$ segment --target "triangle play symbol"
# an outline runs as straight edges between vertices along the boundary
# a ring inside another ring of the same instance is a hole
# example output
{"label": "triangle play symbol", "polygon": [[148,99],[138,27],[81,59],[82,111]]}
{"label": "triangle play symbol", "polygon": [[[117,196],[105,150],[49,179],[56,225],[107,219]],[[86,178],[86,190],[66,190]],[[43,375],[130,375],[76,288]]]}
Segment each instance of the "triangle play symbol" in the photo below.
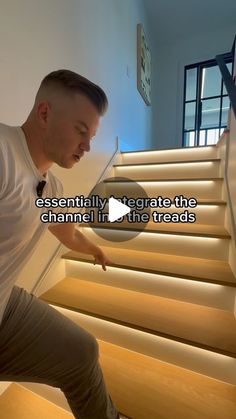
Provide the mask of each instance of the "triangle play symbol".
{"label": "triangle play symbol", "polygon": [[110,199],[109,197],[109,218],[108,218],[110,222],[113,222],[122,217],[130,212],[130,207],[120,202],[116,199],[111,197]]}

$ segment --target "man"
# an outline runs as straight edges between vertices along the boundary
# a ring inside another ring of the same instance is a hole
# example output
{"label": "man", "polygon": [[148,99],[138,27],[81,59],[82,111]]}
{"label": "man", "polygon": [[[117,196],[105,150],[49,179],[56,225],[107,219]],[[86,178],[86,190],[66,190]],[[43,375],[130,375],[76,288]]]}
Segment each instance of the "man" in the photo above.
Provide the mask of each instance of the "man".
{"label": "man", "polygon": [[64,245],[73,250],[93,255],[95,261],[101,264],[104,271],[111,262],[100,248],[90,241],[70,223],[46,225],[40,221],[40,215],[43,210],[36,207],[35,202],[43,181],[45,186],[41,194],[50,198],[63,196],[62,184],[49,170],[53,163],[68,169],[74,166],[90,148],[90,141],[96,134],[101,116],[105,114],[108,104],[106,96],[102,89],[85,78],[69,70],[58,70],[49,74],[43,79],[36,96],[33,108],[24,124],[18,128],[0,124],[0,323],[0,381],[26,381],[44,383],[62,389],[75,417],[82,419],[116,419],[120,417],[118,412],[107,391],[99,362],[99,348],[96,340],[91,334],[33,295],[14,285],[20,271],[28,260],[47,227]]}

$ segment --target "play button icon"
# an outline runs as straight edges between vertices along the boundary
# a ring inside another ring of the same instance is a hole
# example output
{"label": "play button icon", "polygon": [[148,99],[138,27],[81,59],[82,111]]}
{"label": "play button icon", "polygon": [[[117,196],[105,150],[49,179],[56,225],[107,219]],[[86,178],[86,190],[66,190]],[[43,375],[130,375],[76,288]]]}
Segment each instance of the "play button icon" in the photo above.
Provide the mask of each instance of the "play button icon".
{"label": "play button icon", "polygon": [[130,198],[147,199],[147,193],[138,183],[131,179],[122,177],[110,177],[112,178],[107,178],[97,184],[92,190],[89,195],[94,206],[89,207],[85,212],[89,213],[93,212],[93,220],[82,226],[85,227],[89,227],[101,238],[107,241],[114,242],[124,242],[133,239],[143,231],[144,231],[148,221],[140,220],[141,216],[146,213],[150,214],[150,208],[140,209],[128,199]]}
{"label": "play button icon", "polygon": [[126,205],[120,202],[116,199],[112,197],[111,197],[108,202],[109,206],[108,208],[109,212],[109,221],[112,222],[113,222],[117,220],[130,212],[130,208]]}

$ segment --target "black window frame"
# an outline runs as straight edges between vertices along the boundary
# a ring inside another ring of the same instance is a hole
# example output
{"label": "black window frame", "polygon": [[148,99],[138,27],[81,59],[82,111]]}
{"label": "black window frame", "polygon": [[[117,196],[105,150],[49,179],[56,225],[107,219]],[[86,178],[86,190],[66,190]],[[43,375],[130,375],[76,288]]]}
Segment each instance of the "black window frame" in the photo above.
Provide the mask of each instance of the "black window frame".
{"label": "black window frame", "polygon": [[[221,129],[226,126],[221,126],[222,116],[222,106],[223,98],[228,96],[228,94],[223,94],[224,85],[223,78],[221,84],[221,95],[209,97],[201,100],[201,90],[202,80],[201,76],[202,74],[201,67],[208,67],[217,66],[217,63],[215,59],[204,61],[185,66],[184,69],[184,84],[183,107],[182,135],[182,148],[189,148],[192,146],[185,146],[185,133],[194,131],[195,135],[194,143],[194,147],[200,146],[199,143],[200,136],[201,116],[201,102],[205,100],[214,99],[220,98],[220,111],[219,126],[215,127],[207,128],[205,131],[212,129]],[[186,98],[187,71],[191,69],[197,69],[197,77],[196,96],[196,100],[185,100]],[[187,103],[196,103],[195,118],[195,125],[194,130],[185,130],[185,108]],[[232,63],[232,73],[233,71],[233,67],[232,56],[231,52],[223,54],[224,58],[226,64]]]}

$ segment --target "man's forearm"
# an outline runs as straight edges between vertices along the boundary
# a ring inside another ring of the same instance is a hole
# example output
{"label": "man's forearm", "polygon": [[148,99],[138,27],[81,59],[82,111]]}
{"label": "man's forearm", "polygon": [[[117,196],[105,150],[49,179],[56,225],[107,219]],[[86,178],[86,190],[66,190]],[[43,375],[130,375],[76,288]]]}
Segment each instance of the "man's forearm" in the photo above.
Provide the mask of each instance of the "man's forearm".
{"label": "man's forearm", "polygon": [[91,254],[94,258],[94,264],[98,263],[102,265],[103,270],[106,271],[106,265],[112,265],[113,263],[106,255],[102,249],[98,246],[93,243],[87,238],[78,230],[77,230],[75,225],[65,223],[63,224],[49,227],[51,233],[56,236],[59,241],[71,250],[87,254]]}
{"label": "man's forearm", "polygon": [[79,252],[93,255],[96,254],[97,250],[98,250],[98,246],[95,245],[79,231],[76,229],[75,231],[73,240],[68,247],[72,250],[75,251]]}

